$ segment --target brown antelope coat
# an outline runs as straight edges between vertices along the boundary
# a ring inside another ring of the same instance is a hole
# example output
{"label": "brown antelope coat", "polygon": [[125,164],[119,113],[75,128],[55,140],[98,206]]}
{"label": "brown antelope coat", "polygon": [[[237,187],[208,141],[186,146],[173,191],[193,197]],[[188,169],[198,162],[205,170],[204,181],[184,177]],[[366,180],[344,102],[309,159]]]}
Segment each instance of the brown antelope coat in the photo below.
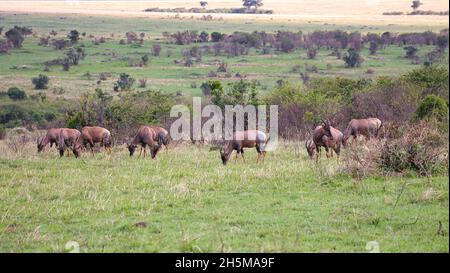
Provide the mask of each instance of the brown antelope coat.
{"label": "brown antelope coat", "polygon": [[[313,141],[316,152],[316,161],[318,160],[319,154],[321,150],[321,146],[325,148],[327,157],[333,156],[333,149],[337,155],[337,159],[339,160],[341,146],[343,139],[343,133],[336,128],[332,127],[329,120],[322,120],[322,125],[317,126],[314,130],[313,135]],[[312,158],[312,153],[311,155],[307,146],[308,153]]]}
{"label": "brown antelope coat", "polygon": [[110,154],[112,143],[111,134],[107,129],[100,127],[95,126],[91,127],[92,126],[87,126],[82,128],[80,141],[81,139],[82,145],[86,148],[87,148],[88,144],[91,151],[93,155],[94,153],[94,147],[95,143],[100,143],[101,146],[105,147],[105,148]]}
{"label": "brown antelope coat", "polygon": [[81,135],[80,131],[76,130],[77,129],[62,128],[59,133],[58,142],[58,147],[61,158],[64,154],[65,149],[72,149],[73,152],[75,156],[76,157],[80,156],[79,155],[78,151],[74,148]]}
{"label": "brown antelope coat", "polygon": [[141,152],[139,156],[141,155],[143,149],[144,153],[144,158],[146,155],[146,150],[147,144],[150,148],[151,154],[151,156],[153,160],[156,156],[161,146],[158,134],[154,128],[147,126],[141,126],[138,131],[131,144],[127,144],[127,147],[131,156],[133,155],[138,145],[141,145]]}
{"label": "brown antelope coat", "polygon": [[244,148],[256,148],[258,154],[257,163],[262,158],[263,162],[266,155],[266,149],[267,143],[269,139],[266,134],[261,131],[255,130],[249,130],[245,131],[238,131],[234,133],[233,140],[225,141],[225,147],[220,150],[221,159],[223,164],[226,165],[234,149],[237,152],[236,159],[240,153],[244,160]]}
{"label": "brown antelope coat", "polygon": [[62,128],[51,128],[47,130],[47,132],[46,136],[42,138],[37,140],[37,147],[38,153],[44,150],[44,149],[50,142],[50,147],[52,147],[54,143],[56,147],[58,144],[59,133],[61,129]]}
{"label": "brown antelope coat", "polygon": [[169,132],[165,129],[161,127],[155,126],[148,126],[153,129],[157,135],[158,139],[158,144],[159,142],[160,146],[164,145],[167,151],[168,148],[167,147],[170,142],[170,137]]}
{"label": "brown antelope coat", "polygon": [[365,119],[352,119],[344,131],[343,144],[346,145],[349,138],[353,135],[353,141],[356,141],[357,136],[362,135],[368,140],[372,137],[378,137],[382,123],[378,118],[369,118]]}

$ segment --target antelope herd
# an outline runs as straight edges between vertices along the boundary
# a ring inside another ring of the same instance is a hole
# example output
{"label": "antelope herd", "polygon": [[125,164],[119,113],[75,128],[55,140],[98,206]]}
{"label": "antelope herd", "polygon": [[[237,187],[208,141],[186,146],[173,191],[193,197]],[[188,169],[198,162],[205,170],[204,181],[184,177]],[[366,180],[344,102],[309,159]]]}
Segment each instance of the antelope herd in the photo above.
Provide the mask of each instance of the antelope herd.
{"label": "antelope herd", "polygon": [[[317,161],[321,155],[321,147],[325,149],[327,158],[333,157],[333,151],[335,152],[338,162],[342,146],[346,148],[349,137],[353,137],[353,144],[359,135],[363,135],[367,140],[373,137],[379,137],[380,130],[382,126],[382,122],[377,118],[369,118],[365,119],[351,119],[343,133],[331,125],[330,119],[322,119],[320,124],[312,131],[312,139],[305,142],[305,147],[310,158]],[[111,133],[105,128],[94,126],[87,126],[82,128],[81,132],[76,129],[62,128],[52,128],[47,130],[47,134],[44,137],[37,140],[37,147],[38,153],[42,152],[47,145],[56,146],[61,157],[66,153],[72,151],[76,158],[80,157],[81,153],[89,148],[93,156],[95,144],[99,143],[110,155],[113,143]],[[270,138],[263,132],[258,130],[248,130],[246,131],[238,131],[234,133],[232,140],[225,141],[219,149],[222,162],[225,166],[230,158],[233,151],[236,151],[236,160],[240,155],[244,162],[244,148],[256,148],[258,155],[256,162],[264,162],[266,154],[266,148]],[[133,156],[137,148],[140,146],[139,158],[142,154],[145,159],[149,147],[151,158],[155,159],[157,154],[164,145],[166,149],[171,139],[168,131],[162,127],[154,126],[141,126],[131,142],[126,144],[130,156]]]}

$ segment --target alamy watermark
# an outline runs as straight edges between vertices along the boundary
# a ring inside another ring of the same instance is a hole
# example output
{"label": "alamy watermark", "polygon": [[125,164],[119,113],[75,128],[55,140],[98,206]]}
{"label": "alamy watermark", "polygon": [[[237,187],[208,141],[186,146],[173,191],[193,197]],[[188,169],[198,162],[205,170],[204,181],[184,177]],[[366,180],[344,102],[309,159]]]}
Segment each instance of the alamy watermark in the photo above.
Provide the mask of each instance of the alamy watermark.
{"label": "alamy watermark", "polygon": [[[206,105],[202,107],[201,97],[193,97],[192,112],[187,105],[177,105],[173,106],[170,112],[170,118],[178,118],[172,124],[170,128],[170,134],[173,140],[193,140],[197,141],[202,140],[210,141],[217,140],[245,140],[243,139],[235,139],[243,136],[243,134],[235,134],[235,132],[240,132],[248,130],[257,130],[267,135],[270,142],[267,148],[268,151],[276,149],[278,142],[278,105],[260,105],[256,106],[252,105],[226,105],[222,108],[217,105]],[[206,122],[202,122],[202,118],[207,118]],[[258,134],[249,134],[249,137],[255,136]]]}

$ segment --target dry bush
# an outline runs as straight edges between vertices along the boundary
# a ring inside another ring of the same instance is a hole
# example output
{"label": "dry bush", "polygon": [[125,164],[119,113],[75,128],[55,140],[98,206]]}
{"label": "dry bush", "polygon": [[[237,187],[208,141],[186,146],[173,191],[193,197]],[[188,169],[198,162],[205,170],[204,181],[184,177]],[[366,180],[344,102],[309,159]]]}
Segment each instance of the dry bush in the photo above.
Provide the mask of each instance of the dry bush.
{"label": "dry bush", "polygon": [[440,130],[437,124],[427,121],[423,121],[412,125],[406,129],[403,135],[395,139],[389,139],[382,148],[379,165],[381,169],[388,172],[403,172],[409,170],[417,171],[421,175],[430,176],[435,173],[448,172],[448,143],[449,145],[448,133]]}
{"label": "dry bush", "polygon": [[380,175],[381,173],[378,163],[381,155],[381,150],[385,141],[381,141],[373,139],[368,141],[361,145],[348,145],[346,151],[345,155],[342,159],[342,165],[343,171],[360,180],[364,177],[371,175]]}
{"label": "dry bush", "polygon": [[422,121],[422,122],[401,128],[392,126],[386,134],[389,138],[385,138],[381,140],[374,139],[366,142],[361,145],[348,145],[346,155],[343,159],[343,171],[344,171],[359,179],[365,176],[371,175],[394,174],[401,174],[409,171],[413,171],[424,176],[431,176],[437,173],[448,173],[448,157],[449,143],[448,134],[439,129],[438,125],[432,122]]}

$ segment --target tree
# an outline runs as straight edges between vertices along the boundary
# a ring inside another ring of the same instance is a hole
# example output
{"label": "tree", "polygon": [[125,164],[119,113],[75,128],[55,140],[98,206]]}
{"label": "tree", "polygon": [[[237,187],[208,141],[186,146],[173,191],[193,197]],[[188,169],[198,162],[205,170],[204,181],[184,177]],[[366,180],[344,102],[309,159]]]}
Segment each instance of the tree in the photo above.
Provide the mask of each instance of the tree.
{"label": "tree", "polygon": [[422,5],[424,4],[419,0],[416,0],[412,1],[412,3],[411,8],[415,11]]}
{"label": "tree", "polygon": [[449,37],[445,35],[439,35],[436,40],[436,44],[439,50],[443,51],[448,47],[449,43]]}
{"label": "tree", "polygon": [[25,92],[16,87],[12,87],[8,89],[7,94],[11,100],[21,100],[26,99],[27,96]]}
{"label": "tree", "polygon": [[373,41],[371,43],[370,41],[369,50],[371,55],[375,55],[379,48],[379,46],[377,42]]}
{"label": "tree", "polygon": [[67,36],[72,44],[74,44],[78,42],[79,38],[79,32],[76,30],[71,30],[68,35],[69,36]]}
{"label": "tree", "polygon": [[201,42],[205,43],[208,42],[209,38],[209,34],[205,31],[202,31],[199,36],[199,37],[201,41]]}
{"label": "tree", "polygon": [[417,55],[418,49],[416,47],[412,46],[406,46],[408,47],[404,47],[405,53],[405,57],[409,59],[414,59]]}
{"label": "tree", "polygon": [[352,48],[351,47],[343,58],[348,67],[352,67],[352,68],[361,66],[361,64],[364,60],[356,50]]}
{"label": "tree", "polygon": [[143,65],[146,66],[148,63],[150,59],[149,58],[148,54],[146,54],[142,56],[141,59]]}
{"label": "tree", "polygon": [[212,43],[213,42],[217,42],[221,41],[224,37],[224,34],[222,34],[218,32],[212,32],[210,36],[211,36]]}
{"label": "tree", "polygon": [[201,7],[205,8],[208,4],[208,2],[206,1],[200,1],[200,3]]}
{"label": "tree", "polygon": [[49,80],[48,76],[41,74],[39,76],[32,79],[32,83],[35,85],[35,89],[39,90],[41,89],[45,89],[49,88],[47,86],[49,82]]}
{"label": "tree", "polygon": [[8,41],[12,46],[14,48],[21,48],[24,40],[24,38],[20,31],[18,29],[14,28],[12,28],[5,33],[5,35]]}
{"label": "tree", "polygon": [[32,28],[26,27],[14,26],[14,30],[15,29],[20,32],[20,34],[24,36],[31,35],[32,33]]}
{"label": "tree", "polygon": [[252,7],[254,7],[256,9],[262,6],[263,6],[262,0],[243,0],[243,6],[247,8],[248,10]]}

